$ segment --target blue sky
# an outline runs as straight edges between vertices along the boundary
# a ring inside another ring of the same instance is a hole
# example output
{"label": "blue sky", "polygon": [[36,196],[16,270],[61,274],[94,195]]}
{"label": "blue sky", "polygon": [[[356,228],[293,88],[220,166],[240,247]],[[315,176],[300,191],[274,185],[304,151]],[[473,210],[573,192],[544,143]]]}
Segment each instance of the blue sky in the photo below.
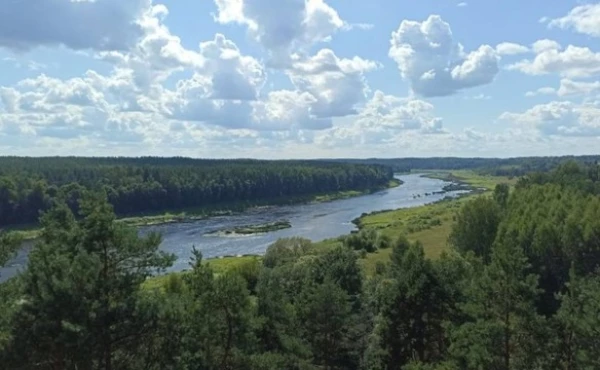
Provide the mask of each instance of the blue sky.
{"label": "blue sky", "polygon": [[313,158],[318,157],[489,156],[598,154],[600,128],[600,3],[580,1],[467,1],[427,0],[423,1],[291,0],[94,0],[41,0],[34,7],[25,1],[10,0],[0,12],[0,155],[177,155],[203,157]]}

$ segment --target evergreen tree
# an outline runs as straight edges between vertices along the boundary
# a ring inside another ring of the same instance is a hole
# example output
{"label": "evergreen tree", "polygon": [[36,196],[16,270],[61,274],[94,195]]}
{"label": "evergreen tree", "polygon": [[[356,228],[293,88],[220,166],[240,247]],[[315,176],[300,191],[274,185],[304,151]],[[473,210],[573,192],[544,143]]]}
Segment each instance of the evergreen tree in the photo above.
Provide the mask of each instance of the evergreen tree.
{"label": "evergreen tree", "polygon": [[495,186],[493,194],[493,198],[500,207],[500,208],[504,209],[507,205],[510,191],[508,184],[502,183]]}
{"label": "evergreen tree", "polygon": [[389,278],[381,281],[381,285],[377,289],[377,314],[375,325],[365,357],[365,367],[369,369],[400,369],[411,361],[432,362],[441,359],[440,349],[444,346],[443,323],[446,313],[445,309],[447,296],[440,283],[430,261],[425,258],[422,247],[419,243],[411,244],[406,250],[406,241],[402,240],[394,248],[392,255],[392,264]]}
{"label": "evergreen tree", "polygon": [[540,368],[538,360],[543,356],[543,350],[537,346],[540,328],[544,327],[543,321],[536,313],[534,303],[539,292],[537,285],[537,276],[529,274],[527,261],[521,249],[504,245],[497,245],[493,251],[491,264],[485,268],[483,276],[474,278],[466,302],[463,307],[465,314],[471,319],[453,331],[450,350],[460,369],[485,369],[496,370],[531,369]]}
{"label": "evergreen tree", "polygon": [[560,296],[561,305],[556,317],[558,325],[558,330],[556,334],[558,342],[559,368],[567,370],[583,370],[600,368],[600,320],[600,280],[599,276],[589,277],[577,277],[572,267],[570,274],[570,280],[567,285],[568,291]]}
{"label": "evergreen tree", "polygon": [[202,263],[202,257],[200,252],[194,250],[193,267],[192,271],[184,277],[189,293],[189,305],[186,309],[187,317],[183,320],[186,326],[183,341],[182,366],[186,369],[243,369],[249,367],[249,349],[254,347],[256,342],[253,333],[253,321],[254,313],[246,283],[242,277],[234,273],[228,273],[215,277],[210,267]]}
{"label": "evergreen tree", "polygon": [[27,269],[23,276],[23,302],[16,317],[11,351],[19,366],[35,366],[55,368],[95,368],[102,369],[127,368],[142,339],[151,329],[140,292],[142,282],[154,273],[168,267],[174,258],[157,250],[161,240],[155,233],[143,238],[138,237],[137,231],[115,221],[114,213],[102,195],[90,195],[81,205],[83,219],[77,222],[65,204],[58,205],[42,218],[43,232],[41,238],[30,255]]}
{"label": "evergreen tree", "polygon": [[339,369],[356,369],[359,363],[358,358],[353,350],[352,333],[351,329],[356,323],[356,316],[352,314],[350,298],[344,289],[327,278],[323,283],[308,288],[298,305],[299,314],[306,339],[310,344],[314,358],[314,364],[328,370]]}
{"label": "evergreen tree", "polygon": [[489,263],[492,251],[492,246],[495,240],[501,218],[501,209],[497,201],[489,197],[481,196],[467,202],[456,215],[456,221],[452,228],[449,238],[449,243],[458,250],[464,253],[470,251],[474,252],[478,256],[483,258],[484,262]]}
{"label": "evergreen tree", "polygon": [[301,335],[301,326],[296,307],[285,293],[281,282],[282,275],[270,269],[262,269],[257,288],[257,324],[256,333],[259,346],[258,347],[259,354],[254,356],[257,368],[265,368],[266,364],[274,361],[286,365],[279,368],[294,369],[303,364],[307,366],[312,355],[309,345],[303,339]]}

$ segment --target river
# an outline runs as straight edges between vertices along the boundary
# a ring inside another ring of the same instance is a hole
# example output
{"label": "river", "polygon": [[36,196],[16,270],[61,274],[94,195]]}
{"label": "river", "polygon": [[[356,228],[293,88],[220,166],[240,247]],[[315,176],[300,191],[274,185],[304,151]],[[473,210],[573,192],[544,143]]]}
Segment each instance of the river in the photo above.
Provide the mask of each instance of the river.
{"label": "river", "polygon": [[[298,236],[317,241],[346,234],[357,228],[350,221],[363,214],[381,210],[414,207],[437,201],[447,196],[455,196],[465,191],[457,191],[434,195],[450,182],[424,177],[418,174],[396,176],[404,182],[401,186],[362,196],[323,203],[255,208],[239,214],[181,223],[174,223],[143,227],[139,228],[141,235],[155,230],[163,235],[162,249],[176,255],[177,259],[169,271],[179,271],[189,267],[192,245],[202,252],[205,258],[246,254],[263,254],[268,246],[279,238]],[[229,236],[207,235],[208,232],[239,226],[271,222],[280,220],[290,220],[291,228],[263,234],[240,236]],[[0,282],[15,275],[26,263],[28,250],[32,247],[30,242],[8,265],[0,269]]]}

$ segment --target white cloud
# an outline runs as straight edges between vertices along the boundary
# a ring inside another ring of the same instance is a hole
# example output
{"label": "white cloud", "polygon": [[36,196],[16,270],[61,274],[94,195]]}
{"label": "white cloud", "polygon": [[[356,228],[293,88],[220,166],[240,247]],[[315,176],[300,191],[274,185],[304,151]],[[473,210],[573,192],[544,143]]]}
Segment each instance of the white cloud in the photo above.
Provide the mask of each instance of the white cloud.
{"label": "white cloud", "polygon": [[520,124],[535,128],[545,135],[584,137],[600,137],[600,108],[593,104],[577,104],[567,101],[554,101],[549,103],[537,105],[526,111],[521,113],[504,112],[499,118],[503,120]]}
{"label": "white cloud", "polygon": [[318,133],[315,140],[318,145],[330,147],[362,145],[389,144],[395,142],[407,131],[417,132],[421,135],[429,133],[444,133],[442,118],[435,117],[433,105],[425,101],[386,95],[378,89],[357,116],[349,117],[350,122],[336,125],[331,129]]}
{"label": "white cloud", "polygon": [[498,55],[515,55],[525,53],[529,52],[529,48],[525,46],[515,43],[508,42],[504,42],[497,45],[495,50]]}
{"label": "white cloud", "polygon": [[429,133],[438,132],[442,131],[442,119],[433,115],[434,106],[431,104],[422,100],[410,99],[405,99],[385,94],[378,90],[360,113],[357,120],[358,125],[365,127],[381,127],[399,130],[418,130]]}
{"label": "white cloud", "polygon": [[88,73],[85,77],[62,80],[41,75],[35,78],[22,80],[13,88],[0,88],[0,95],[4,108],[4,113],[0,115],[0,131],[4,134],[15,133],[14,127],[18,127],[18,133],[34,138],[71,139],[85,137],[102,142],[140,142],[157,133],[157,116],[151,113],[131,112],[123,112],[118,105],[110,102],[110,92],[107,85],[102,86],[92,73]]}
{"label": "white cloud", "polygon": [[525,93],[526,98],[527,97],[532,97],[540,95],[552,95],[556,93],[556,89],[555,89],[551,87],[541,87],[534,91],[529,91]]}
{"label": "white cloud", "polygon": [[490,100],[491,98],[491,96],[480,93],[482,94],[475,95],[468,98],[475,100]]}
{"label": "white cloud", "polygon": [[213,99],[210,82],[203,76],[196,74],[191,79],[179,81],[175,92],[168,94],[164,114],[169,118],[184,121],[195,121],[231,129],[247,129],[261,131],[271,131],[301,129],[321,129],[329,127],[331,123],[330,118],[318,118],[312,113],[311,106],[317,101],[312,95],[306,92],[283,90],[270,92],[264,99],[253,101],[231,100],[221,100]]}
{"label": "white cloud", "polygon": [[200,47],[201,53],[205,59],[205,65],[199,70],[209,78],[212,86],[211,98],[217,99],[234,100],[253,100],[258,97],[258,93],[265,80],[265,72],[262,64],[252,57],[242,55],[236,45],[232,41],[227,39],[222,34],[217,34],[213,41],[205,42],[201,43]]}
{"label": "white cloud", "polygon": [[318,42],[328,42],[334,33],[348,26],[339,16],[336,10],[331,7],[322,0],[281,0],[277,1],[267,0],[215,0],[218,11],[214,19],[222,24],[237,23],[247,27],[251,35],[278,59],[284,59],[291,49],[300,49]]}
{"label": "white cloud", "polygon": [[51,46],[62,45],[75,50],[85,49],[102,50],[122,50],[129,49],[143,34],[142,26],[138,22],[143,13],[151,7],[151,0],[135,0],[67,1],[63,0],[25,1],[4,1],[0,13],[0,45],[14,50],[28,50],[38,46]]}
{"label": "white cloud", "polygon": [[530,75],[541,75],[555,73],[563,77],[572,78],[585,78],[594,76],[600,74],[600,53],[596,53],[586,47],[579,47],[570,45],[564,50],[557,48],[558,44],[552,44],[545,40],[542,45],[533,46],[537,53],[533,60],[523,60],[507,67],[510,70],[517,70]]}
{"label": "white cloud", "polygon": [[563,47],[557,42],[553,40],[547,39],[536,40],[532,45],[532,50],[537,54],[543,53],[544,51],[555,50],[559,50]]}
{"label": "white cloud", "polygon": [[552,20],[548,23],[549,27],[558,27],[564,29],[572,29],[577,32],[595,37],[600,37],[600,3],[596,3],[594,4],[587,4],[578,6],[572,9],[566,16]]}
{"label": "white cloud", "polygon": [[568,79],[561,79],[560,83],[560,87],[557,92],[557,95],[561,96],[574,95],[589,95],[593,93],[600,93],[600,81],[591,82],[575,81]]}
{"label": "white cloud", "polygon": [[266,100],[261,103],[255,104],[254,118],[258,126],[273,130],[295,130],[299,129],[312,130],[319,130],[331,127],[331,117],[320,118],[314,115],[311,106],[315,105],[315,100],[314,96],[306,92],[301,93],[297,91],[280,90],[278,91],[270,92]]}
{"label": "white cloud", "polygon": [[465,54],[461,45],[454,42],[450,26],[437,15],[431,15],[427,20],[420,22],[403,20],[397,31],[392,32],[391,44],[389,55],[397,64],[403,78],[409,80],[413,91],[424,96],[441,96],[450,95],[460,90],[492,82],[498,71],[498,56],[493,48],[488,45],[483,45],[471,52]]}
{"label": "white cloud", "polygon": [[148,90],[155,84],[164,81],[174,72],[189,69],[203,68],[205,60],[199,52],[187,49],[183,46],[179,37],[172,34],[163,22],[168,13],[168,9],[163,5],[155,5],[143,12],[138,22],[143,32],[143,36],[127,50],[117,51],[103,51],[98,53],[97,57],[114,64],[120,68],[132,70],[132,81],[138,89]]}
{"label": "white cloud", "polygon": [[[366,76],[383,66],[369,54],[353,56],[352,49],[334,49],[335,43],[327,44],[339,31],[372,29],[373,24],[349,24],[324,0],[213,0],[217,5],[214,19],[221,24],[240,24],[263,49],[249,48],[218,33],[192,47],[165,25],[169,9],[150,0],[43,0],[36,7],[23,1],[9,1],[0,11],[0,48],[7,48],[2,65],[31,77],[0,87],[0,149],[11,154],[74,155],[154,155],[298,157],[409,155],[482,155],[570,153],[592,150],[593,137],[600,137],[598,120],[600,103],[577,104],[558,101],[520,113],[506,113],[501,117],[521,125],[495,134],[473,127],[449,133],[431,103],[413,96],[403,98],[371,90]],[[600,89],[600,82],[591,79],[600,73],[598,54],[586,48],[562,47],[554,40],[540,40],[531,45],[504,42],[495,46],[475,45],[468,51],[455,39],[449,25],[434,14],[422,22],[404,20],[392,35],[388,52],[415,94],[428,97],[449,95],[492,82],[498,72],[499,57],[531,53],[527,59],[511,67],[532,74],[555,73],[563,77],[558,88],[543,87],[526,95],[585,96],[584,101],[592,101]],[[65,53],[77,53],[76,64],[88,57],[103,60],[101,69],[78,73],[43,58],[59,48]],[[585,12],[575,12],[551,22],[553,27],[569,28],[593,36],[596,31],[588,8]],[[463,93],[464,102],[497,98],[495,91]],[[389,78],[386,71],[377,71],[377,77]],[[485,122],[484,114],[473,118]],[[40,46],[36,53],[23,53]]]}
{"label": "white cloud", "polygon": [[466,2],[460,2],[456,5],[459,7],[465,7],[469,4]]}
{"label": "white cloud", "polygon": [[293,84],[301,91],[309,92],[316,99],[311,105],[312,111],[316,116],[325,117],[345,116],[356,113],[356,106],[364,101],[367,90],[367,86],[364,74],[379,67],[377,63],[357,57],[350,59],[338,58],[331,49],[323,49],[311,57],[300,57],[293,62],[292,66],[287,72]]}

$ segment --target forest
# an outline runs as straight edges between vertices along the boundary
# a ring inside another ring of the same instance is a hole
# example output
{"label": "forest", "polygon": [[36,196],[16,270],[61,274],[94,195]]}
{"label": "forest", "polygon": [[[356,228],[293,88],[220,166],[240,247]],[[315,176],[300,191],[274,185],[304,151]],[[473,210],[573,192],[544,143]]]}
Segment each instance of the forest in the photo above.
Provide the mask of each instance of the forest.
{"label": "forest", "polygon": [[[372,232],[354,234],[325,249],[301,238],[281,239],[269,247],[264,257],[216,275],[196,250],[188,271],[163,277],[160,284],[149,285],[153,275],[169,266],[174,258],[158,249],[162,237],[156,233],[140,237],[135,230],[115,221],[114,211],[105,194],[87,193],[80,201],[78,218],[66,203],[58,201],[41,217],[42,235],[31,253],[26,271],[0,286],[0,367],[7,369],[311,369],[485,370],[600,369],[600,165],[568,162],[551,171],[524,176],[513,189],[499,184],[492,194],[473,197],[456,214],[447,252],[437,259],[426,259],[421,243],[400,237],[396,240],[385,239]],[[357,263],[365,254],[380,248],[391,248],[391,257],[367,277]],[[0,237],[0,258],[5,262],[18,243],[9,233]]]}
{"label": "forest", "polygon": [[103,191],[116,214],[121,216],[188,208],[201,208],[229,204],[284,198],[298,197],[339,191],[379,189],[385,187],[393,175],[392,170],[385,166],[308,161],[209,160],[182,158],[160,158],[156,157],[120,158],[46,157],[42,158],[0,157],[0,226],[31,224],[38,220],[39,212],[49,209],[55,200],[64,201],[74,213],[78,215],[78,205],[83,193],[90,191]]}
{"label": "forest", "polygon": [[497,158],[472,158],[450,157],[412,158],[390,158],[386,159],[382,158],[360,159],[337,159],[336,161],[347,163],[364,164],[375,164],[387,166],[398,172],[408,172],[416,170],[450,170],[467,169],[476,170],[484,174],[489,174],[497,176],[522,176],[534,172],[547,172],[565,162],[576,162],[582,164],[598,162],[600,156],[594,155],[588,155],[586,156],[563,156],[531,157]]}

